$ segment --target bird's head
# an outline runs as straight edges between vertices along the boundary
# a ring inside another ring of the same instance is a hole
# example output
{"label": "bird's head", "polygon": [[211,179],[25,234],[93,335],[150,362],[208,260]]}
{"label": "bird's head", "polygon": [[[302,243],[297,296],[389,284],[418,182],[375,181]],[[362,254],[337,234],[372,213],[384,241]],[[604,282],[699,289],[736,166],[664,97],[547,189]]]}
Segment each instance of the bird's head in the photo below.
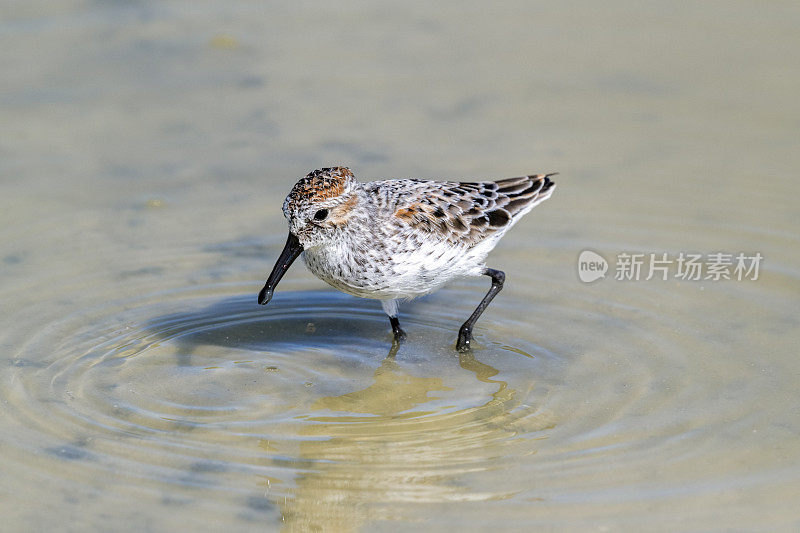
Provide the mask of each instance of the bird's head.
{"label": "bird's head", "polygon": [[304,250],[325,245],[336,240],[343,230],[354,213],[359,200],[358,191],[358,184],[349,168],[344,167],[321,168],[310,173],[296,183],[284,201],[283,212],[289,224],[289,235],[286,244],[265,285],[259,295],[259,303],[264,304],[268,303],[278,282],[292,263]]}
{"label": "bird's head", "polygon": [[330,240],[335,238],[348,222],[358,202],[357,188],[358,184],[349,168],[342,167],[316,169],[297,182],[285,200],[283,206],[283,212],[289,224],[289,231],[297,237],[301,245],[306,249],[323,245]]}

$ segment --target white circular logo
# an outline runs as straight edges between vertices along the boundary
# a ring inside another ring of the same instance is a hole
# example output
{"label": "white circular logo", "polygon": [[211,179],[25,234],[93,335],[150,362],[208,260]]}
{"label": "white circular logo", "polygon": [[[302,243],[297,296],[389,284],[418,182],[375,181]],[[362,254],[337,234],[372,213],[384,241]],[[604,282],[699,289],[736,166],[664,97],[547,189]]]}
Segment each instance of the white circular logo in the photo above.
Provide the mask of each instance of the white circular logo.
{"label": "white circular logo", "polygon": [[589,283],[605,277],[608,267],[608,262],[599,254],[590,250],[585,250],[580,253],[578,260],[578,274],[579,278],[582,282]]}

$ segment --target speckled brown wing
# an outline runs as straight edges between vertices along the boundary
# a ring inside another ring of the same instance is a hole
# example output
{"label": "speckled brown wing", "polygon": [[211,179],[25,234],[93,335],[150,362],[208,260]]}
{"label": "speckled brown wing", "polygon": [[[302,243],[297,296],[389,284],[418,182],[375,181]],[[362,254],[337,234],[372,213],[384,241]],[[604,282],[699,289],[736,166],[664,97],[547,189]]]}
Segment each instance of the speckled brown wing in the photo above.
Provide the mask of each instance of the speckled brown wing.
{"label": "speckled brown wing", "polygon": [[549,197],[556,185],[550,178],[553,174],[540,174],[506,179],[494,182],[434,182],[419,180],[401,180],[409,184],[405,194],[398,190],[397,204],[393,216],[413,229],[442,240],[471,247],[491,236],[506,229],[535,205]]}

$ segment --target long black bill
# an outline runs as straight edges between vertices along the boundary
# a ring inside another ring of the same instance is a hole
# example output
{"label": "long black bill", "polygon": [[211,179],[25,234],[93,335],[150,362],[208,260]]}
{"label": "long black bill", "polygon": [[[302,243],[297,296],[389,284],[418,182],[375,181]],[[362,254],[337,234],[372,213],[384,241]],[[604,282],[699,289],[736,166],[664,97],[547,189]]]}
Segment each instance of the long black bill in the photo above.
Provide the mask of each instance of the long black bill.
{"label": "long black bill", "polygon": [[258,296],[258,303],[265,306],[271,299],[275,288],[290,266],[303,251],[303,247],[296,236],[290,232],[286,244],[264,286]]}

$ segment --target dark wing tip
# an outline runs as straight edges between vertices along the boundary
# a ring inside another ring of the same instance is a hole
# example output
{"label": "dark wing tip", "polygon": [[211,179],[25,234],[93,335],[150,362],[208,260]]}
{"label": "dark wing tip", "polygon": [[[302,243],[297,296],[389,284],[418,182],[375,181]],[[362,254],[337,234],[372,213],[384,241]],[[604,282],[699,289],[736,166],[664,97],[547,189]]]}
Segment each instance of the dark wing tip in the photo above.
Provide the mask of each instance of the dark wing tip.
{"label": "dark wing tip", "polygon": [[547,199],[555,186],[555,182],[549,178],[558,173],[549,173],[547,174],[538,174],[525,176],[503,180],[496,182],[499,187],[498,191],[502,199],[498,202],[504,208],[514,217],[519,213]]}
{"label": "dark wing tip", "polygon": [[558,172],[546,174],[542,177],[542,185],[539,191],[540,194],[547,191],[555,186],[555,181],[550,179],[551,175],[552,176],[558,175]]}

